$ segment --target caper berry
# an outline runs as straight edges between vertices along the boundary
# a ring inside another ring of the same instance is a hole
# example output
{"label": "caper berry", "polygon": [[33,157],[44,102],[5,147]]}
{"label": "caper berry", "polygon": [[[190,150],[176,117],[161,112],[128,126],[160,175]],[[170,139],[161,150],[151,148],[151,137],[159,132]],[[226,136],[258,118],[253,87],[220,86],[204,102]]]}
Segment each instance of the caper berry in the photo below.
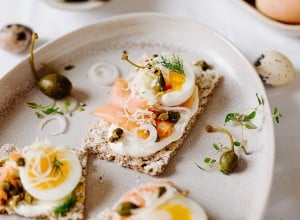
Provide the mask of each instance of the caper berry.
{"label": "caper berry", "polygon": [[70,95],[72,88],[72,84],[69,79],[62,75],[57,73],[49,73],[51,74],[47,74],[40,79],[39,78],[38,85],[39,89],[46,95],[52,98],[57,99],[61,99],[69,95]]}
{"label": "caper berry", "polygon": [[34,52],[33,54],[35,40],[39,38],[38,37],[37,33],[33,33],[31,41],[30,50],[30,65],[36,79],[37,79],[39,88],[43,93],[51,98],[56,99],[61,99],[69,95],[70,95],[72,88],[72,84],[68,78],[58,73],[48,73],[41,77],[38,74],[34,64]]}
{"label": "caper berry", "polygon": [[116,209],[117,213],[121,216],[130,216],[132,214],[131,211],[133,209],[139,208],[136,204],[129,202],[123,202],[119,204]]}
{"label": "caper berry", "polygon": [[231,150],[222,154],[219,161],[222,170],[223,170],[228,173],[233,172],[237,166],[238,164],[238,157],[234,151],[232,150]]}

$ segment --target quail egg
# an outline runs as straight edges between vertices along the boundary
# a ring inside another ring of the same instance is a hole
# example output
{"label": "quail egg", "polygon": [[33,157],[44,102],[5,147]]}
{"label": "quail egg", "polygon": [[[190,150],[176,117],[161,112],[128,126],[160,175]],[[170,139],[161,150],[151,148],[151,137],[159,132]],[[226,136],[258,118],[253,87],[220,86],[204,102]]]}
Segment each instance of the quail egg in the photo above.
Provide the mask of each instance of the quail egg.
{"label": "quail egg", "polygon": [[29,46],[31,39],[32,34],[32,30],[28,27],[24,25],[18,24],[10,24],[3,27],[0,31],[0,47],[10,52],[16,53],[20,53],[24,51]]}
{"label": "quail egg", "polygon": [[255,61],[254,65],[256,69],[256,70],[264,83],[268,85],[275,86],[280,86],[286,84],[290,82],[294,79],[296,72],[291,62],[286,56],[279,52],[275,51],[268,51],[264,53]]}

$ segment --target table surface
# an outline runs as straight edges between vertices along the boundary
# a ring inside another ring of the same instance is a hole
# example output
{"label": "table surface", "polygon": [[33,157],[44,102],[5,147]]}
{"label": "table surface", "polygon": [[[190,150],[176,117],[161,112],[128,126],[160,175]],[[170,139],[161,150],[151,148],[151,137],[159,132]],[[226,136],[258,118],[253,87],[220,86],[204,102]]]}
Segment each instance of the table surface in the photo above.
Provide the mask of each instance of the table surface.
{"label": "table surface", "polygon": [[[238,47],[251,63],[264,51],[273,50],[279,51],[288,56],[293,63],[297,72],[295,80],[286,86],[274,88],[266,88],[271,106],[278,106],[284,115],[279,126],[275,125],[276,151],[274,175],[270,197],[264,219],[273,219],[295,220],[300,218],[300,148],[299,144],[300,106],[300,81],[299,77],[300,67],[300,38],[289,37],[273,30],[246,12],[231,0],[150,0],[114,0],[97,9],[89,11],[66,11],[50,7],[40,0],[10,0],[1,2],[0,13],[0,27],[13,22],[26,24],[39,33],[41,40],[36,44],[39,46],[60,37],[69,32],[89,24],[95,23],[111,16],[134,12],[161,12],[183,17],[206,25],[220,33]],[[22,60],[27,54],[16,55],[0,50],[0,78]]]}

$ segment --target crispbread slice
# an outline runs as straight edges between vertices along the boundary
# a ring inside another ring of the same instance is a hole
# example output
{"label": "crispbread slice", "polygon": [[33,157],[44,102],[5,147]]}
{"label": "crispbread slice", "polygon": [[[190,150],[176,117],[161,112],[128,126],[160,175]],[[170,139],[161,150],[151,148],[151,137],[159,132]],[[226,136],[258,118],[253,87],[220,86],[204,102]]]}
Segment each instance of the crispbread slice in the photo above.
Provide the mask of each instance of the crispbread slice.
{"label": "crispbread slice", "polygon": [[109,161],[112,161],[119,164],[124,167],[128,168],[145,173],[151,175],[157,175],[163,172],[163,171],[169,162],[171,158],[182,144],[191,129],[197,118],[203,111],[214,91],[216,87],[221,80],[222,77],[212,71],[201,72],[197,77],[196,84],[198,86],[199,96],[199,104],[198,109],[194,116],[190,120],[188,124],[182,137],[176,141],[172,142],[163,149],[149,156],[145,157],[135,157],[118,155],[111,150],[108,144],[108,138],[107,132],[110,125],[109,123],[101,119],[98,120],[89,130],[83,141],[83,148],[87,148],[89,152],[97,154],[98,158]]}
{"label": "crispbread slice", "polygon": [[[74,192],[75,192],[76,200],[75,206],[68,212],[66,216],[60,217],[59,218],[59,219],[66,220],[80,220],[84,219],[84,204],[86,192],[86,184],[87,168],[87,164],[88,154],[86,150],[81,148],[75,149],[77,150],[69,149],[72,151],[77,155],[81,163],[82,169],[82,176],[79,183],[75,189]],[[20,152],[23,148],[19,146],[17,146],[13,144],[6,144],[1,147],[0,148],[0,159],[3,158],[7,158],[11,152]],[[7,214],[11,215],[16,214],[14,210],[6,206],[1,206],[0,204],[0,213],[3,214]],[[54,220],[58,219],[54,212],[49,215],[43,215],[37,216],[34,218],[41,219],[39,218],[46,219]]]}

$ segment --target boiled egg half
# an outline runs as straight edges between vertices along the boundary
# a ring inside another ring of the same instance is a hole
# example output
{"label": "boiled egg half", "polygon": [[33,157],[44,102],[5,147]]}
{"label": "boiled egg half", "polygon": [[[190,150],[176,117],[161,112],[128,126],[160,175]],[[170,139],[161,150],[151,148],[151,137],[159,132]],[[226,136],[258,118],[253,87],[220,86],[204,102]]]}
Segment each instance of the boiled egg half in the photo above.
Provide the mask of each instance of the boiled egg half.
{"label": "boiled egg half", "polygon": [[144,212],[138,213],[140,214],[129,219],[134,220],[154,220],[152,219],[159,220],[207,220],[207,216],[204,211],[202,207],[200,207],[197,203],[190,199],[182,196],[175,196],[163,204],[153,210],[148,210]]}
{"label": "boiled egg half", "polygon": [[26,191],[35,198],[44,201],[55,201],[64,198],[72,192],[79,182],[82,174],[82,170],[80,162],[76,155],[63,146],[58,146],[51,144],[46,141],[41,142],[37,141],[29,147],[24,156],[25,158],[25,166],[20,169],[20,178]]}

